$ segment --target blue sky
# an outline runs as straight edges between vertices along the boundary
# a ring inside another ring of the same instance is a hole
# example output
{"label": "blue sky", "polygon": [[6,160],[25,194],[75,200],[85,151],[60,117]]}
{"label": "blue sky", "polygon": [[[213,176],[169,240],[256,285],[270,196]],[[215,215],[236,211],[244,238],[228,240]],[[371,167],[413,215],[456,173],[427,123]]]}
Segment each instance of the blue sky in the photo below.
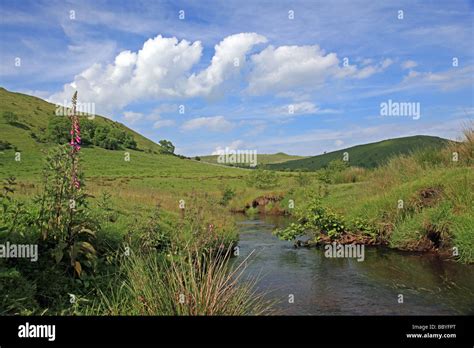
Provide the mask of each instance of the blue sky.
{"label": "blue sky", "polygon": [[[56,103],[69,99],[73,90],[78,90],[80,102],[94,104],[98,113],[123,123],[153,140],[170,139],[176,146],[178,152],[189,156],[208,154],[227,147],[238,149],[255,149],[260,153],[286,152],[291,154],[314,155],[355,145],[389,138],[419,134],[435,135],[455,139],[459,136],[463,123],[473,119],[474,35],[474,2],[462,0],[417,1],[174,1],[19,1],[0,0],[0,85],[10,90],[32,94]],[[422,112],[419,119],[405,116],[381,116],[380,104],[388,101],[418,103]],[[21,66],[15,66],[16,58],[21,58]],[[178,18],[182,9],[185,19]]]}

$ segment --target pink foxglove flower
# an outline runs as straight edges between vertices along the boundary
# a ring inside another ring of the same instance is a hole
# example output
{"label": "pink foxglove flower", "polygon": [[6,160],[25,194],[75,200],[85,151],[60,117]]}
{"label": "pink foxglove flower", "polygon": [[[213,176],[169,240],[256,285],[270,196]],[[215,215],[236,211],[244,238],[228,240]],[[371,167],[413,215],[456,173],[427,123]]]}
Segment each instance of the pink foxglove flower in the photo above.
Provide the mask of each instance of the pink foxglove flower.
{"label": "pink foxglove flower", "polygon": [[78,178],[77,163],[77,154],[80,150],[81,138],[79,120],[76,114],[76,107],[77,91],[73,97],[73,114],[71,117],[71,121],[72,121],[70,134],[71,136],[70,147],[71,145],[71,156],[73,164],[72,173],[72,182],[75,188],[78,189],[80,188],[80,182]]}

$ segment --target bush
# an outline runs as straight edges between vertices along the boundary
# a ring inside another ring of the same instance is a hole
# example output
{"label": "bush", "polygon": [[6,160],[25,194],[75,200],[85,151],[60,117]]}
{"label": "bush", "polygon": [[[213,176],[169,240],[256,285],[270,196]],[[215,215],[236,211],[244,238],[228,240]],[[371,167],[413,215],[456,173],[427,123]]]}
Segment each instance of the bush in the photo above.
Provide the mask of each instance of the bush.
{"label": "bush", "polygon": [[[132,135],[122,130],[105,125],[97,125],[97,122],[86,119],[80,119],[81,135],[81,145],[85,146],[89,145],[93,145],[111,150],[115,150],[125,147],[123,148],[137,149],[137,144]],[[46,139],[57,144],[67,144],[70,140],[70,131],[71,125],[68,117],[54,117],[49,120]]]}
{"label": "bush", "polygon": [[48,140],[57,144],[65,144],[69,143],[70,139],[70,134],[71,124],[69,119],[65,117],[60,116],[56,116],[51,118],[48,124],[46,132]]}
{"label": "bush", "polygon": [[6,112],[3,112],[3,117],[6,123],[13,125],[18,122],[18,118],[17,115],[12,112],[8,111],[4,111]]}
{"label": "bush", "polygon": [[5,150],[13,148],[12,147],[11,143],[10,143],[6,141],[0,140],[0,151]]}
{"label": "bush", "polygon": [[338,238],[345,230],[345,224],[342,217],[321,205],[319,198],[315,198],[310,203],[308,207],[303,211],[298,213],[299,216],[297,222],[292,224],[283,230],[278,230],[274,233],[280,238],[286,240],[293,240],[300,236],[304,235],[308,231],[310,231],[317,236],[318,232],[325,234],[332,239]]}
{"label": "bush", "polygon": [[296,177],[295,178],[297,185],[303,187],[310,185],[312,181],[310,176],[300,171],[299,171]]}
{"label": "bush", "polygon": [[219,203],[224,206],[227,206],[230,200],[235,196],[235,192],[232,188],[228,187],[226,187],[223,192],[222,195],[222,197]]}
{"label": "bush", "polygon": [[273,171],[265,170],[261,169],[257,169],[252,171],[252,173],[248,177],[247,181],[249,185],[253,186],[260,189],[264,189],[271,188],[277,186],[279,181],[279,177],[277,173]]}

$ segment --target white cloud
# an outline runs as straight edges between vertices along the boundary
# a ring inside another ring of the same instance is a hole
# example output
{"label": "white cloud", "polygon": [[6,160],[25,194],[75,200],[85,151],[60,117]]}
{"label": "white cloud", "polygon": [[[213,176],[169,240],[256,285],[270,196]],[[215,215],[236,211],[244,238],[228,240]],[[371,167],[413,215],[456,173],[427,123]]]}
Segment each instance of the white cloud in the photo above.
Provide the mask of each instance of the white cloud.
{"label": "white cloud", "polygon": [[416,67],[418,65],[417,62],[416,62],[412,60],[409,60],[402,62],[401,67],[404,69],[410,69]]}
{"label": "white cloud", "polygon": [[382,72],[388,67],[394,63],[391,59],[384,59],[383,61],[375,65],[368,65],[359,70],[354,66],[350,66],[348,71],[351,73],[347,74],[347,75],[353,77],[357,79],[362,79],[367,78],[374,74]]}
{"label": "white cloud", "polygon": [[[369,77],[374,74],[381,72],[393,63],[391,59],[386,59],[375,65],[367,65],[360,69],[353,65],[342,67],[339,64],[339,59],[335,53],[330,53],[326,54],[318,45],[306,46],[280,46],[276,48],[270,45],[258,54],[252,55],[251,59],[253,64],[253,68],[249,77],[248,93],[258,95],[273,92],[287,92],[296,89],[308,89],[313,90],[324,85],[330,78],[344,78],[348,77],[352,78],[361,79]],[[365,60],[365,65],[369,62]]]}
{"label": "white cloud", "polygon": [[249,79],[249,85],[248,89],[251,94],[263,94],[270,91],[287,91],[297,87],[304,87],[310,85],[315,87],[324,83],[327,78],[338,70],[338,60],[337,55],[333,53],[326,55],[317,45],[313,46],[281,46],[276,48],[270,45],[259,53],[252,56],[251,59],[254,66]]}
{"label": "white cloud", "polygon": [[[215,46],[215,54],[212,59],[211,64],[204,70],[197,74],[192,74],[187,81],[186,94],[190,96],[204,95],[208,95],[212,93],[216,87],[220,86],[224,81],[230,78],[238,72],[245,62],[245,55],[254,45],[267,42],[266,38],[255,33],[241,33],[226,37],[219,44]],[[234,63],[238,63],[237,67]]]}
{"label": "white cloud", "polygon": [[242,149],[244,146],[244,142],[241,140],[235,140],[229,145],[224,147],[218,146],[215,149],[212,153],[212,155],[219,155],[223,153],[225,153],[227,147],[228,150],[235,150]]}
{"label": "white cloud", "polygon": [[315,113],[317,112],[319,108],[313,103],[309,102],[302,102],[300,103],[292,104],[294,113],[299,114],[308,114]]}
{"label": "white cloud", "polygon": [[157,129],[165,127],[169,127],[175,125],[175,121],[174,120],[162,119],[164,120],[159,120],[155,122],[154,121],[153,128]]}
{"label": "white cloud", "polygon": [[133,124],[143,119],[149,120],[150,121],[154,121],[153,126],[156,129],[175,125],[175,121],[167,119],[162,119],[160,115],[156,112],[160,109],[166,109],[166,107],[162,108],[158,107],[153,110],[150,114],[146,115],[137,112],[129,111],[125,111],[123,114],[123,118],[127,124]]}
{"label": "white cloud", "polygon": [[203,128],[213,131],[227,131],[232,129],[234,125],[230,122],[226,120],[223,116],[215,116],[211,117],[203,117],[195,118],[185,122],[182,126],[182,130],[189,131],[198,129]]}
{"label": "white cloud", "polygon": [[[376,64],[368,65],[369,60],[364,61],[364,66],[360,68],[354,65],[343,67],[339,65],[339,59],[335,53],[326,53],[318,46],[269,46],[252,56],[248,63],[246,57],[255,45],[268,42],[264,36],[253,33],[239,33],[225,38],[215,46],[215,53],[209,65],[199,72],[192,72],[192,68],[201,60],[203,48],[200,41],[191,42],[174,38],[166,38],[159,35],[146,41],[141,49],[136,52],[128,50],[120,52],[111,63],[106,65],[95,63],[74,77],[73,81],[65,85],[62,91],[52,95],[49,100],[53,102],[69,100],[75,90],[79,90],[79,99],[84,102],[95,103],[98,113],[108,113],[122,109],[130,103],[146,99],[154,99],[204,97],[223,92],[233,82],[237,82],[243,67],[250,63],[250,67],[242,70],[249,73],[247,91],[255,95],[273,92],[280,96],[290,92],[296,95],[306,95],[297,90],[313,91],[324,85],[330,78],[337,79],[348,78],[363,79],[382,71],[392,64],[390,58]],[[238,66],[234,65],[238,59]]]}
{"label": "white cloud", "polygon": [[331,114],[340,113],[340,110],[330,109],[322,109],[317,105],[311,102],[303,101],[304,102],[294,103],[282,106],[270,110],[268,114],[274,114],[286,116],[302,115],[315,114]]}
{"label": "white cloud", "polygon": [[149,114],[145,116],[146,119],[152,121],[162,121],[161,113],[176,113],[178,110],[178,106],[177,104],[173,104],[163,103],[165,104],[161,104],[153,109]]}
{"label": "white cloud", "polygon": [[128,122],[126,123],[132,124],[142,119],[143,118],[143,114],[131,111],[125,111],[123,114],[123,119]]}
{"label": "white cloud", "polygon": [[131,102],[149,97],[159,97],[182,96],[182,90],[180,86],[185,84],[185,76],[192,66],[198,62],[202,53],[202,47],[199,41],[192,43],[185,40],[179,41],[175,38],[165,38],[160,35],[146,41],[138,52],[124,51],[116,56],[114,63],[104,66],[100,64],[95,64],[74,77],[74,81],[64,86],[63,91],[49,97],[52,102],[70,99],[75,90],[79,90],[79,98],[84,101],[96,103],[96,109],[109,111],[122,108]]}
{"label": "white cloud", "polygon": [[[200,60],[202,53],[202,46],[200,40],[192,43],[185,40],[179,41],[175,38],[165,38],[160,35],[146,41],[138,52],[126,51],[120,52],[115,58],[114,62],[108,65],[94,64],[74,77],[74,81],[65,85],[62,92],[52,95],[49,99],[53,102],[69,99],[75,90],[79,90],[81,100],[96,103],[98,110],[109,111],[120,109],[134,101],[147,98],[156,98],[206,96],[212,93],[226,81],[230,79],[239,72],[246,60],[245,55],[254,45],[266,42],[266,37],[253,33],[241,33],[225,37],[215,48],[215,53],[209,66],[197,74],[193,73],[189,76],[192,67]],[[239,59],[239,67],[234,66],[234,59]]]}
{"label": "white cloud", "polygon": [[312,114],[318,112],[319,108],[316,104],[306,101],[301,102],[289,104],[278,107],[271,110],[270,111],[271,114],[285,115],[289,116],[301,114]]}
{"label": "white cloud", "polygon": [[441,72],[436,73],[430,72],[419,72],[411,69],[408,74],[404,78],[401,84],[400,83],[401,88],[405,88],[424,87],[429,86],[436,87],[442,90],[451,90],[466,86],[472,85],[472,75],[474,72],[474,66],[470,65],[463,68],[454,68]]}

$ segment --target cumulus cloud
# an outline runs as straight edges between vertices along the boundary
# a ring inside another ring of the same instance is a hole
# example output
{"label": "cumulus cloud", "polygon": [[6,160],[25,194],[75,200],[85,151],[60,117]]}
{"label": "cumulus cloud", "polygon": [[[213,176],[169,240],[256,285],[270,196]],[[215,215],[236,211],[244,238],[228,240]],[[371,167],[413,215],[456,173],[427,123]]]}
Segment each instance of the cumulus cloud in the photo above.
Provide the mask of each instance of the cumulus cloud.
{"label": "cumulus cloud", "polygon": [[74,81],[65,85],[62,91],[51,96],[50,100],[54,102],[64,100],[68,100],[75,90],[79,90],[81,100],[96,103],[96,109],[109,111],[122,108],[131,102],[149,97],[170,97],[182,95],[182,85],[186,84],[185,76],[194,64],[198,62],[202,53],[202,44],[198,41],[191,43],[185,40],[179,41],[175,38],[165,38],[159,35],[157,37],[147,40],[138,52],[124,51],[117,55],[114,62],[105,66],[96,63],[81,73],[75,76]]}
{"label": "cumulus cloud", "polygon": [[321,85],[332,74],[338,69],[338,60],[337,55],[333,53],[325,55],[323,51],[317,45],[313,46],[281,46],[276,48],[271,45],[259,53],[252,56],[251,59],[254,66],[250,75],[248,89],[251,94],[261,94],[271,91],[288,91],[295,87],[303,87],[309,85]]}
{"label": "cumulus cloud", "polygon": [[349,65],[345,67],[340,66],[336,53],[327,53],[317,45],[307,46],[280,46],[276,48],[270,45],[258,54],[252,55],[251,59],[253,64],[253,68],[249,78],[249,83],[248,90],[250,94],[257,95],[273,92],[282,92],[289,91],[296,88],[303,89],[308,88],[312,89],[320,87],[326,83],[330,78],[341,78],[350,77],[360,79],[366,78],[374,74],[382,71],[392,64],[392,60],[386,59],[378,64],[374,65],[365,65],[361,70],[354,65]]}
{"label": "cumulus cloud", "polygon": [[253,33],[242,33],[233,35],[227,37],[215,46],[215,54],[212,59],[211,64],[204,70],[197,74],[192,74],[187,81],[186,94],[189,96],[208,95],[212,92],[226,80],[230,78],[238,72],[245,62],[245,57],[249,50],[255,45],[267,42],[266,37]]}
{"label": "cumulus cloud", "polygon": [[214,116],[212,117],[203,117],[195,118],[185,122],[182,126],[181,129],[185,131],[189,131],[204,128],[208,130],[215,131],[227,131],[232,129],[234,125],[230,122],[226,120],[223,116]]}
{"label": "cumulus cloud", "polygon": [[[209,66],[197,74],[191,73],[191,69],[200,59],[202,55],[202,46],[200,40],[193,43],[184,40],[180,41],[176,38],[165,38],[160,35],[145,42],[142,48],[138,52],[126,51],[120,52],[113,63],[107,65],[95,64],[76,76],[72,82],[65,85],[62,91],[51,96],[50,101],[54,102],[68,100],[75,90],[79,90],[81,99],[90,102],[95,102],[98,110],[109,111],[122,108],[131,102],[146,98],[186,97],[205,96],[211,93],[225,81],[237,73],[244,62],[246,53],[256,44],[266,42],[266,37],[253,33],[241,33],[227,37],[215,46],[215,53]],[[239,60],[239,66],[234,66],[235,58]]]}
{"label": "cumulus cloud", "polygon": [[238,33],[224,38],[215,48],[215,52],[209,65],[201,71],[193,72],[193,67],[201,60],[203,49],[200,41],[191,42],[174,38],[166,38],[159,35],[146,41],[141,49],[135,52],[128,50],[120,52],[110,64],[94,64],[74,77],[73,81],[63,86],[63,90],[51,96],[48,100],[55,102],[69,100],[74,91],[78,90],[80,101],[96,104],[96,111],[107,113],[122,109],[133,102],[150,99],[206,97],[223,91],[228,84],[238,81],[243,67],[250,65],[244,71],[249,74],[247,91],[254,95],[276,92],[277,95],[294,91],[294,89],[305,88],[312,90],[321,86],[329,79],[353,78],[362,79],[382,71],[393,62],[388,58],[377,64],[367,59],[360,68],[354,65],[342,67],[335,53],[325,53],[318,45],[308,46],[268,46],[247,60],[247,56],[256,45],[268,42],[264,36],[254,33]]}

